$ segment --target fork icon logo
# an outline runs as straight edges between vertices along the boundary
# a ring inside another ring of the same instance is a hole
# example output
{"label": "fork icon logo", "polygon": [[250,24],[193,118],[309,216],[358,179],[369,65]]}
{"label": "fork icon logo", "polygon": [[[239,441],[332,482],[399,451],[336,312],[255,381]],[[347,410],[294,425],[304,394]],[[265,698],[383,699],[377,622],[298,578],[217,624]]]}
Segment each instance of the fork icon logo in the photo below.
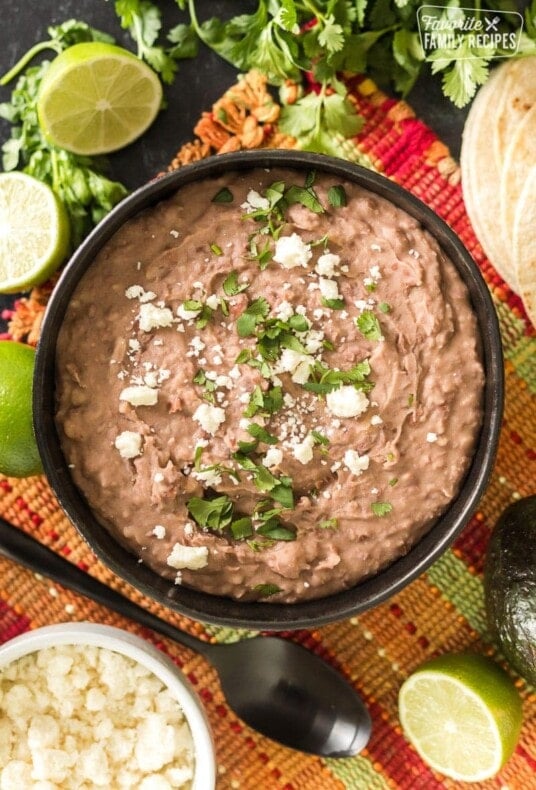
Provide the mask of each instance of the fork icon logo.
{"label": "fork icon logo", "polygon": [[486,17],[484,19],[486,26],[486,33],[493,32],[499,32],[497,27],[500,21],[500,16],[495,16],[494,18],[490,19]]}

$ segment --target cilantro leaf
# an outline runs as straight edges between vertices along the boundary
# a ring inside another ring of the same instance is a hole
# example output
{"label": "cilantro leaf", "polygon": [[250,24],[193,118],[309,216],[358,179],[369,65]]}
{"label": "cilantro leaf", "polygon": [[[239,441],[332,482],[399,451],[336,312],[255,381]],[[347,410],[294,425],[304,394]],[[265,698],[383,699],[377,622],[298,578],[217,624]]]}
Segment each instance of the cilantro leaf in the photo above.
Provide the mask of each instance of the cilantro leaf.
{"label": "cilantro leaf", "polygon": [[228,496],[224,495],[213,499],[205,499],[198,497],[191,497],[186,503],[188,511],[192,517],[199,526],[219,531],[230,525],[232,520],[233,506],[232,502]]}
{"label": "cilantro leaf", "polygon": [[249,304],[246,309],[236,321],[237,332],[240,337],[246,337],[253,334],[256,326],[260,321],[267,316],[270,310],[269,304],[264,297],[259,297]]}
{"label": "cilantro leaf", "polygon": [[213,197],[211,202],[216,203],[230,203],[234,201],[234,197],[231,191],[226,187],[222,187]]}
{"label": "cilantro leaf", "polygon": [[380,325],[377,318],[371,310],[364,310],[355,320],[357,327],[361,333],[366,339],[376,341],[380,340],[382,337],[382,333]]}
{"label": "cilantro leaf", "polygon": [[258,584],[253,587],[253,591],[257,592],[261,597],[268,597],[283,591],[281,589],[281,588],[274,584],[263,583],[265,584]]}
{"label": "cilantro leaf", "polygon": [[246,290],[249,286],[249,282],[238,283],[238,273],[233,269],[229,274],[224,281],[222,286],[223,290],[227,296],[233,296],[238,294]]}
{"label": "cilantro leaf", "polygon": [[375,502],[371,504],[371,509],[374,515],[379,517],[383,517],[387,515],[392,512],[393,508],[392,504],[387,502]]}

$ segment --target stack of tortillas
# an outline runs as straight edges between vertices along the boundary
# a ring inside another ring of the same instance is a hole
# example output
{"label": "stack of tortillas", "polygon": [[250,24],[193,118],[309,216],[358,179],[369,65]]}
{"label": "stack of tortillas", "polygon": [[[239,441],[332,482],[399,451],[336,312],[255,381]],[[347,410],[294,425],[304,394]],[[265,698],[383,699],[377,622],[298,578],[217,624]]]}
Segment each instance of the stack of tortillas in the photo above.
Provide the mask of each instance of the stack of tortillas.
{"label": "stack of tortillas", "polygon": [[463,133],[461,157],[462,185],[467,211],[483,250],[496,270],[512,289],[519,294],[532,321],[536,324],[536,55],[515,60],[506,61],[492,72],[490,78],[479,91],[471,107]]}

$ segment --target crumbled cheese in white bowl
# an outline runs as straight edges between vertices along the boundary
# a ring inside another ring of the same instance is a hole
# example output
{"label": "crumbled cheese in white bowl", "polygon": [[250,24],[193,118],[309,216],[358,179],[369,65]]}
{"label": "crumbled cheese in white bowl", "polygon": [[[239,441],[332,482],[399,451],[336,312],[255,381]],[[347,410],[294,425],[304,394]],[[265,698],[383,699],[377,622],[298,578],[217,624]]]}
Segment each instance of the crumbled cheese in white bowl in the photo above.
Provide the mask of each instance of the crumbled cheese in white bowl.
{"label": "crumbled cheese in white bowl", "polygon": [[179,669],[162,653],[139,637],[117,628],[92,623],[66,623],[35,629],[11,640],[0,647],[0,790],[10,790],[45,786],[76,790],[80,788],[135,788],[139,790],[212,790],[215,786],[215,754],[209,723],[199,699]]}

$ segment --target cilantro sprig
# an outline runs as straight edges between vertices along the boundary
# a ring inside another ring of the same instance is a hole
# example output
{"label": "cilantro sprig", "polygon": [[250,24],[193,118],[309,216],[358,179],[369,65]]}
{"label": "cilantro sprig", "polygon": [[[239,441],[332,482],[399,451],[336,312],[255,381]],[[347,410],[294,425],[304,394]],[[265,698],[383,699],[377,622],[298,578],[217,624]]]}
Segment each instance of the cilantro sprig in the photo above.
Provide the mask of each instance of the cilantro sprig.
{"label": "cilantro sprig", "polygon": [[355,388],[364,392],[368,392],[375,386],[368,378],[371,373],[371,369],[369,361],[365,359],[346,371],[333,369],[330,369],[324,362],[316,361],[311,370],[311,379],[303,384],[302,387],[307,390],[315,393],[321,395],[327,394],[338,389],[343,385],[353,385]]}
{"label": "cilantro sprig", "polygon": [[[439,47],[432,57],[426,57],[419,34],[417,11],[423,0],[359,0],[355,2],[335,2],[331,0],[258,0],[252,13],[242,13],[225,21],[215,18],[202,22],[197,17],[195,0],[176,0],[181,7],[188,8],[192,29],[204,43],[242,72],[254,68],[261,71],[272,85],[281,86],[287,80],[307,84],[307,77],[311,74],[319,87],[319,91],[310,92],[284,107],[279,128],[298,139],[302,148],[341,156],[345,139],[358,134],[362,121],[348,97],[346,86],[339,78],[340,73],[368,74],[382,87],[390,87],[405,97],[430,61],[433,73],[441,77],[443,93],[458,107],[466,105],[473,97],[477,88],[487,80],[492,61],[505,55],[499,44],[482,48],[463,37],[454,47]],[[459,19],[480,15],[483,9],[510,11],[514,9],[510,0],[468,0],[462,4],[436,4],[436,14],[446,16],[456,14]],[[534,54],[536,37],[534,2],[526,12],[526,31],[521,38],[520,54]],[[515,24],[501,21],[501,31],[509,32]]]}

